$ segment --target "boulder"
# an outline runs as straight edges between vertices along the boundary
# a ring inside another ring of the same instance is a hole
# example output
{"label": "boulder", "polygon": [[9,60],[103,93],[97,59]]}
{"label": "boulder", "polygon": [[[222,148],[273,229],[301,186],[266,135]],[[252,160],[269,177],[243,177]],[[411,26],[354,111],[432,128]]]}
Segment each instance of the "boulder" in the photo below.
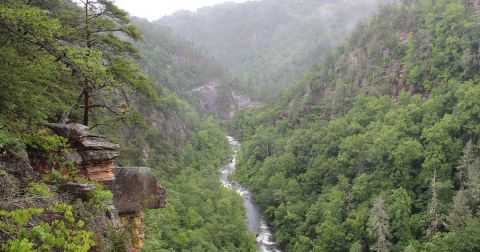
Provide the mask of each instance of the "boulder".
{"label": "boulder", "polygon": [[69,181],[62,184],[63,189],[73,195],[77,196],[77,197],[85,200],[90,197],[90,192],[96,189],[96,187],[92,185],[85,183],[77,183]]}
{"label": "boulder", "polygon": [[55,133],[68,139],[79,139],[83,137],[90,136],[91,134],[88,127],[84,125],[78,124],[72,124],[54,123],[50,123],[46,125],[51,128]]}
{"label": "boulder", "polygon": [[112,161],[118,157],[119,155],[119,151],[117,150],[82,150],[84,151],[79,151],[79,153],[82,158],[84,164],[91,164],[102,163],[106,161]]}
{"label": "boulder", "polygon": [[79,147],[79,149],[92,150],[117,150],[121,147],[117,144],[114,144],[107,140],[103,137],[91,135],[89,136],[85,136],[77,139]]}
{"label": "boulder", "polygon": [[113,199],[113,204],[119,213],[137,213],[144,209],[153,209],[164,208],[166,205],[166,190],[157,184],[157,180],[150,168],[142,167],[136,167],[124,168],[116,167],[114,170],[116,180],[104,183],[107,185],[107,189],[111,190],[114,196]]}
{"label": "boulder", "polygon": [[67,160],[71,162],[76,165],[81,165],[83,163],[83,159],[79,152],[77,151],[71,151],[65,154],[66,161]]}

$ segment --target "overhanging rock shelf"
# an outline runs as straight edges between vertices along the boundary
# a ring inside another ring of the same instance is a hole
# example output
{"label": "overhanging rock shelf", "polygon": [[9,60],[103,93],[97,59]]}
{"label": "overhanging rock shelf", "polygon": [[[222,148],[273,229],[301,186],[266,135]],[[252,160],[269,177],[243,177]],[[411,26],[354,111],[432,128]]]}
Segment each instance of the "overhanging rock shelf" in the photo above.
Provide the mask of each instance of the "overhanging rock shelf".
{"label": "overhanging rock shelf", "polygon": [[128,227],[132,227],[133,236],[132,247],[131,251],[138,251],[141,249],[144,235],[143,228],[143,213],[142,209],[153,209],[164,208],[166,205],[166,190],[162,187],[158,185],[156,177],[149,167],[116,167],[113,162],[119,155],[119,150],[120,146],[109,141],[105,137],[92,134],[87,126],[76,124],[49,124],[48,126],[57,134],[66,138],[73,150],[66,155],[66,159],[76,165],[82,175],[90,179],[101,183],[113,193],[113,205],[111,208],[110,215],[114,224],[117,228]]}

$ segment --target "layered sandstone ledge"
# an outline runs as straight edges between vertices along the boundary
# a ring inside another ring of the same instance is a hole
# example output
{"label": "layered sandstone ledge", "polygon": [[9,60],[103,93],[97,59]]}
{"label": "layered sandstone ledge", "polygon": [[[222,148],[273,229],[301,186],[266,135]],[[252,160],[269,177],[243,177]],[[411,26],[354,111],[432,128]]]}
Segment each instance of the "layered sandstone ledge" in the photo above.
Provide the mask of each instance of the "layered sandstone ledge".
{"label": "layered sandstone ledge", "polygon": [[74,150],[67,155],[67,159],[77,165],[80,169],[82,173],[92,180],[97,181],[111,181],[115,180],[114,167],[114,161],[119,155],[119,151],[120,145],[112,143],[103,137],[92,134],[87,126],[76,124],[49,124],[49,126],[55,133],[68,139],[73,149]]}
{"label": "layered sandstone ledge", "polygon": [[[162,187],[158,185],[156,177],[149,167],[114,167],[114,161],[119,155],[119,145],[112,143],[105,138],[91,133],[88,127],[78,124],[49,124],[48,126],[57,134],[68,139],[73,150],[66,155],[66,159],[75,164],[83,175],[94,181],[101,182],[113,195],[113,205],[109,213],[113,223],[119,228],[127,228],[131,230],[133,238],[131,251],[138,251],[142,248],[144,234],[143,229],[143,209],[157,209],[166,207],[166,190]],[[85,185],[72,184],[74,185],[67,185],[75,191],[90,190]]]}

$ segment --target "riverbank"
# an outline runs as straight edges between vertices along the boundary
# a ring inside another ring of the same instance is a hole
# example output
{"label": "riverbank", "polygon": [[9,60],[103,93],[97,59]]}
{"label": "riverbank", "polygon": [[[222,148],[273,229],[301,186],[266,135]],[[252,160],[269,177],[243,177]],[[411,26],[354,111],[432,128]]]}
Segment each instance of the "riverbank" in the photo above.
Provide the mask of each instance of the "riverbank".
{"label": "riverbank", "polygon": [[246,221],[247,221],[249,230],[256,235],[257,251],[266,252],[282,252],[277,247],[272,233],[270,228],[267,224],[262,208],[254,201],[250,192],[239,184],[237,182],[229,180],[228,176],[236,170],[237,157],[240,147],[240,143],[232,137],[228,136],[229,143],[234,151],[232,155],[232,158],[230,163],[221,168],[220,172],[221,172],[220,180],[225,187],[236,191],[244,200],[244,205],[246,212]]}

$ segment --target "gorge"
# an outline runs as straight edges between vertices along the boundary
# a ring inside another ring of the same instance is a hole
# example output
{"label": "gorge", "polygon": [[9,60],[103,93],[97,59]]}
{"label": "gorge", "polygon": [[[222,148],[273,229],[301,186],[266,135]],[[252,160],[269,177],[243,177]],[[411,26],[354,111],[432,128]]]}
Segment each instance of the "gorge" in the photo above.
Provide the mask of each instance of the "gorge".
{"label": "gorge", "polygon": [[243,205],[246,211],[246,221],[247,221],[249,230],[256,236],[257,251],[262,252],[281,252],[276,245],[271,229],[268,225],[262,209],[254,200],[253,196],[247,189],[231,179],[231,175],[235,172],[237,162],[237,158],[239,153],[240,143],[234,138],[230,136],[227,136],[229,142],[233,150],[233,152],[230,163],[221,168],[220,171],[221,175],[220,180],[224,187],[237,192],[242,197],[244,201]]}
{"label": "gorge", "polygon": [[[480,0],[254,0],[203,7],[195,11],[180,11],[153,21],[131,15],[116,4],[131,0],[1,0],[0,5],[0,252],[72,251],[247,252],[435,252],[480,251]],[[156,12],[156,8],[184,1],[135,0],[134,6]]]}

